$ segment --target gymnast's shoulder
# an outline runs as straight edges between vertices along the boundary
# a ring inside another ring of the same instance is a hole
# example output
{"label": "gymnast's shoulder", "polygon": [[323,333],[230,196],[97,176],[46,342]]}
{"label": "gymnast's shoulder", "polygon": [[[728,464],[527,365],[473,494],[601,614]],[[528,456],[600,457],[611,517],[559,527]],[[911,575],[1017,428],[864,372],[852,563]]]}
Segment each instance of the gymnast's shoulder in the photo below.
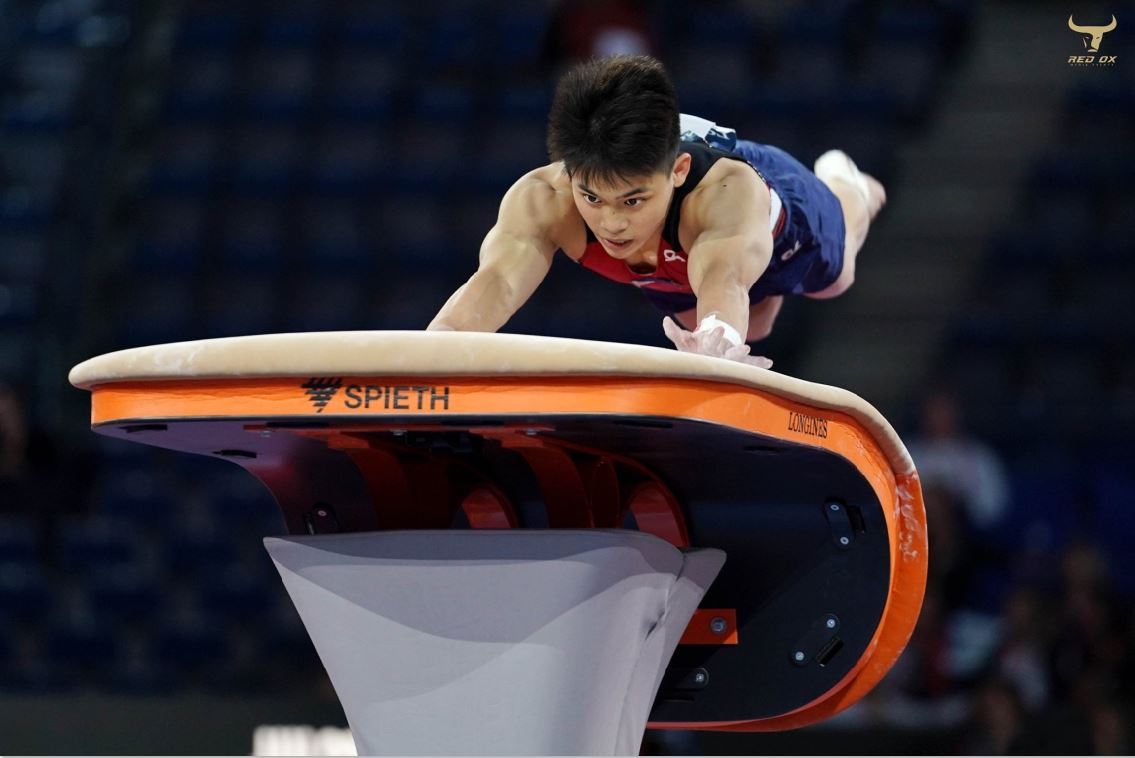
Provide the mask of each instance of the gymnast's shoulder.
{"label": "gymnast's shoulder", "polygon": [[549,237],[559,237],[558,232],[573,220],[578,221],[579,217],[573,201],[571,181],[564,170],[562,162],[556,162],[532,170],[520,177],[505,194],[501,202],[497,226],[538,230]]}
{"label": "gymnast's shoulder", "polygon": [[557,162],[531,170],[518,179],[508,190],[501,201],[496,224],[497,230],[520,236],[543,238],[555,247],[568,246],[575,242],[574,237],[582,237],[579,212],[572,200],[571,178],[563,171],[563,162]]}

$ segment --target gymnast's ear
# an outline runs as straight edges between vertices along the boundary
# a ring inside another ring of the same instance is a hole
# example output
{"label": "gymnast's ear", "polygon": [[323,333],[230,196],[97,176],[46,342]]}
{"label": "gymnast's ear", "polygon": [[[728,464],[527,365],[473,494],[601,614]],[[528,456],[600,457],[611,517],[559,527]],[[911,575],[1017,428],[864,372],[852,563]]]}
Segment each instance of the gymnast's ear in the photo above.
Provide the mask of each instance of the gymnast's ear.
{"label": "gymnast's ear", "polygon": [[675,187],[683,185],[689,173],[692,159],[689,153],[683,152],[678,154],[674,162],[671,172],[671,177]]}

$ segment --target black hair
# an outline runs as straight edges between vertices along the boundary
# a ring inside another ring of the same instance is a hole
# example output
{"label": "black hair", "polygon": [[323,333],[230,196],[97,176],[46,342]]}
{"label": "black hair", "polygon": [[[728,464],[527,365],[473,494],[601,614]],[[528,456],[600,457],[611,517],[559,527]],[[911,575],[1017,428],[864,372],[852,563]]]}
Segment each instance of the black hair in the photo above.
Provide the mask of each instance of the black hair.
{"label": "black hair", "polygon": [[641,55],[595,59],[579,64],[564,74],[558,85],[549,115],[547,145],[551,161],[563,161],[569,177],[579,176],[586,184],[593,180],[607,184],[670,169],[679,149],[679,114],[676,90],[662,64],[653,57]]}

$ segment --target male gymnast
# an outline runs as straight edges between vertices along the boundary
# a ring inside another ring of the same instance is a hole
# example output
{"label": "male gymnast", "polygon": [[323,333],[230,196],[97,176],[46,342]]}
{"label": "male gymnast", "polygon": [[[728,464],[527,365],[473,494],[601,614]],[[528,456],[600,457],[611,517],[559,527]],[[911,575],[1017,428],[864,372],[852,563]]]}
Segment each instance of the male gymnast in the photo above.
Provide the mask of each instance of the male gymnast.
{"label": "male gymnast", "polygon": [[588,61],[567,72],[559,82],[549,116],[547,141],[551,163],[525,174],[503,196],[496,224],[481,243],[478,271],[450,297],[427,328],[431,330],[496,331],[525,303],[545,277],[557,251],[603,277],[637,286],[665,315],[662,326],[678,350],[716,356],[768,368],[772,361],[749,353],[747,342],[767,338],[787,293],[825,300],[843,294],[854,280],[856,258],[872,220],[885,202],[884,187],[839,150],[829,150],[815,162],[814,173],[779,148],[738,139],[732,130],[679,112],[676,90],[659,60],[646,56],[621,56]]}

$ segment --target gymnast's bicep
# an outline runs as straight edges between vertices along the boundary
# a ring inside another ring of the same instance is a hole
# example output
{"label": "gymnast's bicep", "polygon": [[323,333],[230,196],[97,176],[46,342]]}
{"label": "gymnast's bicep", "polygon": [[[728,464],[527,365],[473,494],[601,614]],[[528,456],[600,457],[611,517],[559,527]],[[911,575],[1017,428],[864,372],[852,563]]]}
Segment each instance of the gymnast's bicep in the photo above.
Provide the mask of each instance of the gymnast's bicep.
{"label": "gymnast's bicep", "polygon": [[502,200],[497,220],[486,236],[480,248],[479,271],[498,275],[520,294],[529,295],[540,283],[551,267],[556,247],[551,234],[555,219],[554,192],[546,183],[526,177],[516,183],[506,194]]}

